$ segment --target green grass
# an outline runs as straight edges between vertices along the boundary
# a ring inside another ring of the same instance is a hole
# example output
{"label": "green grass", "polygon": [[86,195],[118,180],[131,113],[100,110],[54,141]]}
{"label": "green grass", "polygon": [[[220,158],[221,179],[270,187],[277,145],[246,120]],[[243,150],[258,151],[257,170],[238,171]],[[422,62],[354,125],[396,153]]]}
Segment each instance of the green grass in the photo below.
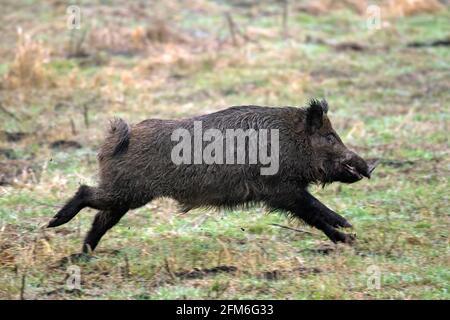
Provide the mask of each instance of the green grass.
{"label": "green grass", "polygon": [[[218,52],[197,53],[183,62],[161,65],[150,70],[143,67],[151,55],[110,56],[100,65],[87,65],[63,57],[64,45],[69,38],[59,20],[61,10],[49,5],[33,14],[25,5],[14,16],[18,24],[27,20],[29,26],[47,25],[38,35],[44,46],[55,50],[47,67],[56,86],[47,88],[0,89],[2,105],[19,117],[19,121],[1,112],[0,130],[28,132],[32,135],[19,142],[0,141],[0,148],[13,149],[16,157],[34,165],[39,173],[37,181],[19,177],[12,185],[0,186],[0,299],[17,299],[25,276],[25,299],[420,299],[449,299],[450,276],[449,267],[449,201],[450,171],[448,130],[450,111],[450,56],[447,48],[410,49],[404,46],[408,41],[432,41],[449,35],[449,11],[392,20],[392,28],[371,32],[365,29],[365,19],[348,11],[336,12],[317,17],[293,11],[290,21],[291,39],[285,40],[277,34],[236,48],[228,44]],[[120,116],[132,122],[154,117],[177,118],[207,112],[238,104],[283,105],[303,105],[309,98],[325,96],[330,104],[330,118],[344,141],[363,156],[384,159],[372,178],[352,185],[333,184],[324,189],[314,186],[310,189],[323,202],[347,218],[353,225],[358,240],[355,246],[333,245],[320,232],[277,214],[267,214],[261,207],[232,211],[197,210],[181,215],[172,201],[163,198],[127,214],[120,223],[103,238],[93,260],[76,262],[81,271],[81,290],[70,291],[66,284],[68,265],[60,265],[61,259],[79,251],[84,235],[91,223],[95,211],[85,209],[70,223],[50,231],[42,228],[80,183],[95,184],[97,168],[95,155],[110,118]],[[183,8],[176,12],[175,25],[188,34],[200,30],[208,35],[203,41],[214,41],[216,35],[227,39],[228,34],[221,11],[214,10],[209,14]],[[234,11],[233,16],[239,25],[277,31],[280,23],[278,7],[269,7],[270,15],[251,20],[243,9]],[[355,41],[370,48],[362,52],[338,51],[327,45],[303,42],[307,35],[333,41]],[[6,75],[13,61],[15,44],[8,40],[13,36],[4,32],[0,37],[7,46],[0,60],[0,76]],[[235,271],[185,278],[181,274],[197,269],[209,269],[220,265],[236,267]],[[84,147],[79,150],[52,150],[48,144],[59,139],[76,140]],[[380,289],[367,286],[373,266],[381,272]],[[128,13],[124,18],[124,26],[146,25],[146,20]],[[99,25],[110,26],[115,19],[110,12],[97,18]],[[85,123],[83,105],[93,97],[98,98],[89,104],[89,127]],[[309,234],[279,228],[271,224],[281,224],[314,232]],[[173,47],[193,50],[199,44],[177,44]],[[118,8],[129,8],[127,4],[111,1]],[[12,161],[0,155],[0,162]]]}

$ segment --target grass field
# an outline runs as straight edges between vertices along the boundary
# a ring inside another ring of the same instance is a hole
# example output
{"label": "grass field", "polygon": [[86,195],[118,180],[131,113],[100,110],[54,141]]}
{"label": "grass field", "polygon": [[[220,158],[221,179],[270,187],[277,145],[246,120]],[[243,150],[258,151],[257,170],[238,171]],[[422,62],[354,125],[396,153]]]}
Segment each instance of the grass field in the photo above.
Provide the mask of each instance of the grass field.
{"label": "grass field", "polygon": [[[430,42],[450,37],[450,10],[446,7],[431,13],[382,18],[383,29],[369,30],[364,16],[346,8],[313,15],[291,5],[287,27],[283,29],[281,4],[271,0],[252,6],[246,1],[171,1],[145,4],[123,1],[81,1],[81,29],[68,30],[64,1],[3,1],[0,28],[0,252],[0,299],[377,299],[450,299],[449,212],[450,164],[449,153],[450,89],[450,51],[448,46],[408,47],[411,42]],[[71,222],[54,230],[42,228],[81,183],[96,184],[96,152],[111,118],[117,115],[132,123],[149,118],[180,118],[244,104],[303,106],[311,97],[326,97],[330,105],[330,120],[346,144],[365,157],[383,159],[372,179],[349,185],[335,184],[323,188],[312,186],[311,193],[352,222],[358,240],[354,246],[334,245],[319,231],[277,214],[268,214],[261,208],[237,211],[197,210],[181,215],[173,201],[162,198],[128,214],[103,239],[91,261],[66,262],[62,259],[80,250],[84,235],[91,223],[95,211],[86,209]],[[81,284],[72,288],[67,282],[79,269]],[[223,12],[229,12],[236,30],[232,33]],[[273,224],[308,230],[313,234],[281,228]]]}

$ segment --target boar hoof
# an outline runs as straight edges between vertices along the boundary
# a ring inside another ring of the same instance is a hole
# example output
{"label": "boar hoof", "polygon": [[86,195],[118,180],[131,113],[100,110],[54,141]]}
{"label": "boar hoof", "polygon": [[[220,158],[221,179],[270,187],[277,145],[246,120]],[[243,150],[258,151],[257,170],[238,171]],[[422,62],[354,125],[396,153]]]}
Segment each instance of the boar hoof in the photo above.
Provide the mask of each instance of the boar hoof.
{"label": "boar hoof", "polygon": [[352,228],[353,226],[344,218],[339,216],[336,220],[333,226],[339,228]]}
{"label": "boar hoof", "polygon": [[347,244],[352,245],[356,243],[356,234],[344,234],[345,238],[344,236],[344,240],[343,242]]}
{"label": "boar hoof", "polygon": [[341,242],[344,243],[351,245],[355,243],[356,241],[356,235],[354,234],[348,234],[337,231],[336,231],[330,239],[331,240],[335,243]]}

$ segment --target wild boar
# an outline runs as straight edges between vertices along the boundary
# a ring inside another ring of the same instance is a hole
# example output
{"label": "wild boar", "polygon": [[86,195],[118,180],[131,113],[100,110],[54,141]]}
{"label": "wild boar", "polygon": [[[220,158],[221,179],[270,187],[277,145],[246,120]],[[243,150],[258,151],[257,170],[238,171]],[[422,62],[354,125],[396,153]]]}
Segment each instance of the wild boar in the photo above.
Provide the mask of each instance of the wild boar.
{"label": "wild boar", "polygon": [[[341,232],[338,228],[352,226],[344,218],[321,203],[308,192],[308,186],[315,183],[326,185],[333,182],[353,183],[371,175],[376,163],[369,163],[346,147],[332,126],[327,114],[329,105],[326,101],[312,99],[306,107],[279,107],[237,106],[209,114],[180,120],[149,119],[131,126],[120,119],[112,120],[109,134],[102,145],[98,157],[100,172],[100,183],[96,187],[81,185],[76,193],[50,221],[47,227],[55,227],[68,222],[83,208],[88,207],[99,210],[83,244],[82,253],[88,253],[95,249],[102,236],[112,227],[131,209],[138,208],[159,197],[167,197],[177,200],[185,211],[199,207],[221,207],[232,208],[243,205],[262,203],[270,210],[285,212],[323,231],[331,241],[349,243],[355,239],[352,235]],[[241,145],[233,149],[234,139],[241,139]],[[221,134],[229,140],[221,143],[219,138]],[[179,147],[183,139],[185,149]],[[241,135],[228,135],[239,131]],[[215,148],[210,147],[214,141]]]}

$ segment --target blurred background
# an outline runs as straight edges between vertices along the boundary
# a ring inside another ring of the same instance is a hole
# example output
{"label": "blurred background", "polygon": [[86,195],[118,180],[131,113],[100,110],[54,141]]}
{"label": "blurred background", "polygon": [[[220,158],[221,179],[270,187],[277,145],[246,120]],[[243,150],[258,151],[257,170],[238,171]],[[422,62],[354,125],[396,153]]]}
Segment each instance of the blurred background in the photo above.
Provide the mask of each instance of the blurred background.
{"label": "blurred background", "polygon": [[[368,1],[364,0],[268,1],[239,0],[95,1],[25,1],[1,0],[0,35],[0,299],[70,299],[74,298],[177,299],[185,298],[352,299],[399,298],[449,299],[449,189],[450,13],[448,1],[426,0]],[[41,229],[81,183],[96,184],[96,152],[112,117],[119,116],[132,123],[149,118],[179,118],[215,111],[234,105],[304,106],[309,98],[327,98],[332,122],[346,144],[364,156],[382,159],[373,179],[353,185],[333,185],[326,188],[312,187],[314,194],[353,223],[358,242],[354,247],[332,245],[318,232],[278,214],[267,214],[263,208],[216,212],[204,209],[180,215],[174,202],[163,198],[127,215],[103,240],[93,261],[76,263],[83,280],[77,288],[67,284],[69,265],[60,259],[78,251],[94,213],[87,209],[69,224],[54,230]],[[313,233],[297,232],[276,225],[308,230]]]}

